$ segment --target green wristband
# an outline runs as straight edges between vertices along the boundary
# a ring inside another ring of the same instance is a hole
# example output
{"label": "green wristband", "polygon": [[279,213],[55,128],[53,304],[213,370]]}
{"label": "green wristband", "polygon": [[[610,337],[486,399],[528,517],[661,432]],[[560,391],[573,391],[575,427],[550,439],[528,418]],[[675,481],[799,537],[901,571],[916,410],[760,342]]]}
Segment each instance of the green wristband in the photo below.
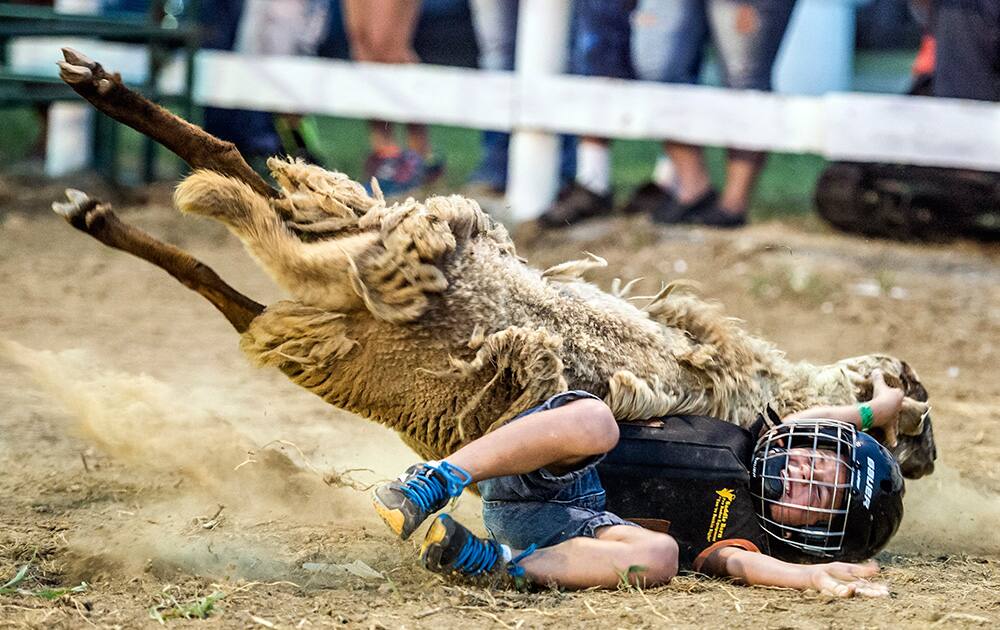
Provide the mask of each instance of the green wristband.
{"label": "green wristband", "polygon": [[874,416],[873,410],[869,404],[859,404],[859,411],[861,419],[861,429],[866,432],[873,426]]}

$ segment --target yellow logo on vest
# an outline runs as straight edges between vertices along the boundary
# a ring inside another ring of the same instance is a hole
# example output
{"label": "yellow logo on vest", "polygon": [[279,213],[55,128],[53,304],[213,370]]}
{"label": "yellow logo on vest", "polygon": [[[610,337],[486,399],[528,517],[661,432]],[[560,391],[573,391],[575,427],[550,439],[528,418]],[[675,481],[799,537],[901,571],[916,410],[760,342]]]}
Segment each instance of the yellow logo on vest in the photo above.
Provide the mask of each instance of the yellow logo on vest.
{"label": "yellow logo on vest", "polygon": [[733,489],[724,488],[716,491],[717,496],[707,534],[707,539],[710,543],[722,539],[728,522],[729,510],[731,504],[735,498],[736,493]]}

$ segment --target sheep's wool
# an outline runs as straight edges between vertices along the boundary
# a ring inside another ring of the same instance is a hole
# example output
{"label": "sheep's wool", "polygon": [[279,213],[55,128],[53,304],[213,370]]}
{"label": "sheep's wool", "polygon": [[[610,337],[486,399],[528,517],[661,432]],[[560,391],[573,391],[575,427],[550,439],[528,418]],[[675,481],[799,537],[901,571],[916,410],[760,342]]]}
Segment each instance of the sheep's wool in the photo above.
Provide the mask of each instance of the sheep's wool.
{"label": "sheep's wool", "polygon": [[[211,171],[197,171],[180,184],[175,195],[178,208],[222,220],[243,242],[249,252],[294,299],[270,305],[242,336],[241,347],[258,364],[278,367],[297,383],[335,405],[394,428],[423,457],[442,457],[559,391],[581,388],[602,397],[620,421],[683,413],[711,415],[747,426],[768,403],[783,415],[817,403],[835,404],[855,401],[849,361],[824,367],[790,362],[771,345],[746,333],[735,321],[674,283],[649,298],[629,298],[630,284],[606,292],[583,279],[587,270],[607,264],[596,256],[538,271],[519,259],[507,231],[467,198],[452,196],[387,204],[374,183],[374,196],[342,174],[299,162],[273,159],[268,164],[284,193],[276,199],[265,199],[243,183]],[[896,360],[887,357],[864,358],[869,367]]]}

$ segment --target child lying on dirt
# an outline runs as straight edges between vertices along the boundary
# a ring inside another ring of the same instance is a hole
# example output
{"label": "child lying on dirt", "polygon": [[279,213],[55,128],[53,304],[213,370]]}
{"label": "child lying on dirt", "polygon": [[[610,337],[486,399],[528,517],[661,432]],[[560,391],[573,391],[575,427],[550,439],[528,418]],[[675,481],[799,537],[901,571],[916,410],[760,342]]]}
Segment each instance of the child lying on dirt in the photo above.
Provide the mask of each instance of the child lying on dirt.
{"label": "child lying on dirt", "polygon": [[[484,522],[495,538],[482,540],[445,514],[436,517],[421,547],[422,564],[434,572],[464,576],[490,575],[563,588],[614,587],[624,578],[646,585],[666,584],[683,567],[716,576],[731,576],[747,584],[812,589],[838,597],[887,595],[887,586],[869,581],[879,570],[875,563],[796,564],[762,553],[749,540],[725,539],[705,548],[688,568],[679,566],[678,543],[669,535],[638,526],[605,510],[605,493],[594,466],[619,442],[619,427],[605,403],[586,392],[571,391],[559,394],[500,428],[462,447],[445,460],[412,465],[400,479],[380,486],[373,492],[375,508],[390,527],[405,540],[422,522],[475,481],[483,498]],[[886,544],[901,520],[903,484],[897,463],[885,449],[859,429],[893,428],[904,395],[875,373],[873,400],[865,405],[816,408],[791,415],[762,435],[755,448],[750,490],[761,527],[784,548],[795,549],[794,560],[870,558]]]}

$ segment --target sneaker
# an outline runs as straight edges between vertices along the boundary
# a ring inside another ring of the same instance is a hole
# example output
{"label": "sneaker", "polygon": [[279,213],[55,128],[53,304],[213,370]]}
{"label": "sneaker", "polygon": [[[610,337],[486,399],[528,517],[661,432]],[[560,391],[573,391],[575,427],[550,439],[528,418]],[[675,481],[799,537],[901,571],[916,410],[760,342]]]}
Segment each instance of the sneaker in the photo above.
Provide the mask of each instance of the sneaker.
{"label": "sneaker", "polygon": [[437,517],[427,532],[420,551],[420,556],[423,566],[433,572],[445,575],[457,575],[465,577],[476,577],[496,573],[505,566],[501,545],[496,540],[480,538],[445,513]]}
{"label": "sneaker", "polygon": [[544,213],[538,219],[540,224],[546,227],[561,227],[573,224],[594,217],[610,214],[612,210],[612,198],[611,194],[601,195],[593,192],[577,183],[573,182],[565,186],[560,192],[555,203]]}
{"label": "sneaker", "polygon": [[387,525],[403,540],[407,539],[427,517],[445,507],[452,498],[459,496],[472,479],[468,472],[445,462],[422,463],[412,466],[398,479],[378,487],[373,492],[373,504],[377,512]]}
{"label": "sneaker", "polygon": [[696,224],[727,229],[741,227],[746,225],[746,212],[737,214],[728,212],[718,206],[714,205],[704,209],[692,216],[690,222]]}
{"label": "sneaker", "polygon": [[673,193],[652,181],[648,181],[636,189],[629,200],[622,208],[623,214],[643,214],[647,213],[652,214],[659,206],[671,203],[673,199]]}
{"label": "sneaker", "polygon": [[699,197],[690,203],[682,203],[674,198],[670,198],[653,209],[651,216],[654,223],[665,224],[675,224],[696,222],[693,218],[710,208],[715,207],[718,195],[714,189],[710,188]]}
{"label": "sneaker", "polygon": [[441,178],[445,172],[446,162],[444,158],[433,154],[423,159],[424,179],[424,184],[432,184]]}
{"label": "sneaker", "polygon": [[409,150],[400,150],[397,146],[392,148],[372,153],[366,160],[365,167],[365,183],[370,182],[372,177],[377,179],[381,190],[387,197],[400,195],[420,187],[425,183],[425,166],[423,158],[416,152]]}

